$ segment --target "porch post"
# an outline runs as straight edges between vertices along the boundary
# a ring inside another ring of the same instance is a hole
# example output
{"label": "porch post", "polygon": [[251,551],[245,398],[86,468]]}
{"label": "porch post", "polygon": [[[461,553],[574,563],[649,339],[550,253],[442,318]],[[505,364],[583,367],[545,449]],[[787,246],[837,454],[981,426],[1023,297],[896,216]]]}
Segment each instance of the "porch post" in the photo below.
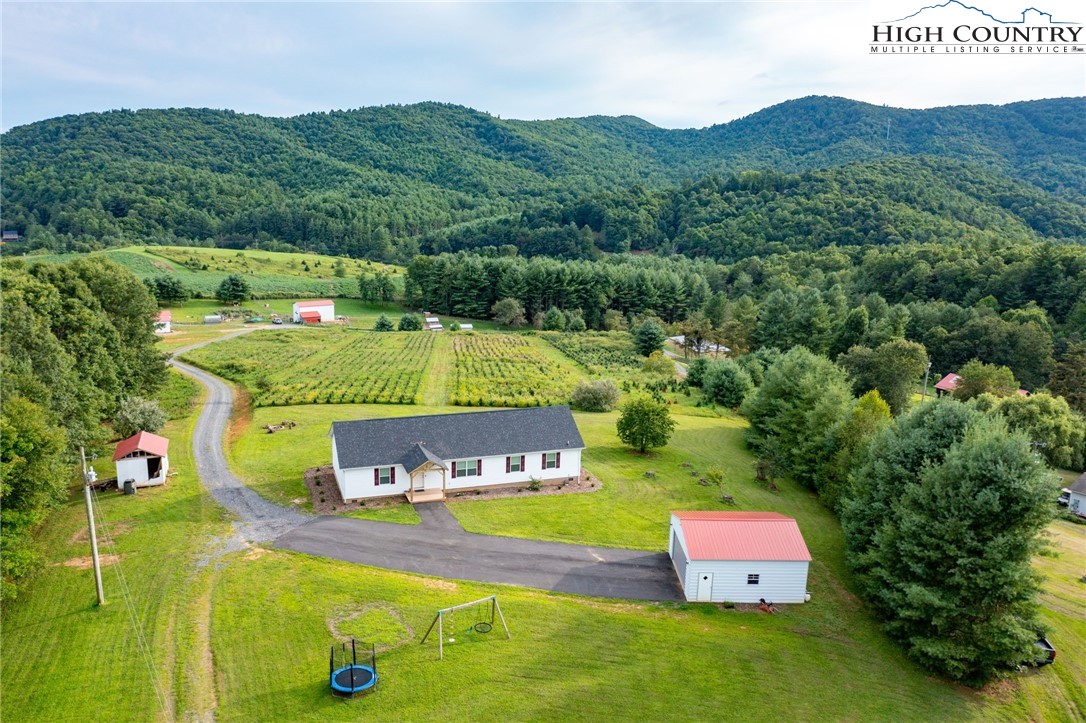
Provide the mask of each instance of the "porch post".
{"label": "porch post", "polygon": [[446,496],[446,471],[444,467],[441,468],[442,480],[442,499],[444,500]]}
{"label": "porch post", "polygon": [[409,503],[413,505],[414,480],[415,472],[413,471],[409,473],[409,488],[408,495]]}

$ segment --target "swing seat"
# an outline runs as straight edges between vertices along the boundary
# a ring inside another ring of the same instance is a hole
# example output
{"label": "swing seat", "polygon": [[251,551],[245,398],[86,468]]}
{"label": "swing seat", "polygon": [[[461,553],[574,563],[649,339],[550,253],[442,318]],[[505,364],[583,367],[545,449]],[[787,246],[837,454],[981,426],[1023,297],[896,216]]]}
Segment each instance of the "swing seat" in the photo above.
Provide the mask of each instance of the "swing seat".
{"label": "swing seat", "polygon": [[476,632],[481,634],[490,633],[494,626],[490,623],[485,621],[481,621],[474,624],[472,629]]}

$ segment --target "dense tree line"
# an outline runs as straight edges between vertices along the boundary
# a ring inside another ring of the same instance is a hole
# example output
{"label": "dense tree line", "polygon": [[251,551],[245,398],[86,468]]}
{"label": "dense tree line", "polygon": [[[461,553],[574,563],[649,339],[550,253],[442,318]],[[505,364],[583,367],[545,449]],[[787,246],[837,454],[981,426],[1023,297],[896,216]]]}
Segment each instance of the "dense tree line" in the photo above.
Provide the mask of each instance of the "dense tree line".
{"label": "dense tree line", "polygon": [[63,497],[70,482],[79,445],[93,447],[107,440],[108,430],[100,424],[111,417],[128,397],[152,393],[165,379],[165,364],[154,346],[153,324],[158,308],[154,298],[139,280],[122,267],[100,258],[86,258],[65,265],[5,263],[2,279],[4,321],[0,334],[0,357],[4,395],[0,426],[0,489],[3,598],[14,596],[18,579],[33,569],[34,557],[28,542],[30,532]]}
{"label": "dense tree line", "polygon": [[[514,300],[527,320],[553,306],[562,311],[578,311],[589,328],[604,329],[640,316],[657,316],[694,341],[710,338],[740,353],[761,348],[789,349],[800,344],[834,359],[849,351],[854,373],[862,367],[860,355],[873,354],[889,341],[904,339],[922,345],[925,358],[913,353],[911,367],[931,362],[933,375],[954,372],[972,359],[1010,367],[1018,381],[1031,391],[1044,387],[1053,371],[1060,391],[1074,404],[1082,404],[1075,386],[1084,362],[1080,346],[1086,339],[1086,247],[1025,242],[1005,245],[904,244],[887,248],[846,250],[835,248],[748,258],[731,265],[680,257],[612,256],[598,261],[521,258],[509,248],[417,258],[407,268],[405,289],[409,303],[445,314],[484,317],[506,300]],[[884,377],[868,387],[883,390],[894,409],[901,409],[905,387]],[[901,286],[902,278],[923,279],[925,292]]]}
{"label": "dense tree line", "polygon": [[[761,384],[743,403],[742,412],[749,420],[748,441],[758,456],[761,475],[788,474],[818,493],[825,504],[839,515],[846,537],[846,560],[856,574],[860,590],[882,620],[888,634],[925,668],[971,683],[980,683],[1029,659],[1040,628],[1036,609],[1037,579],[1029,566],[1040,545],[1039,534],[1053,516],[1052,498],[1059,479],[1038,462],[1032,447],[1036,434],[1068,440],[1083,419],[1064,425],[1071,415],[1043,394],[1034,402],[1020,397],[965,403],[950,398],[918,405],[894,418],[876,390],[854,399],[846,370],[800,346],[794,348],[766,367]],[[1081,432],[1073,443],[1082,451]]]}

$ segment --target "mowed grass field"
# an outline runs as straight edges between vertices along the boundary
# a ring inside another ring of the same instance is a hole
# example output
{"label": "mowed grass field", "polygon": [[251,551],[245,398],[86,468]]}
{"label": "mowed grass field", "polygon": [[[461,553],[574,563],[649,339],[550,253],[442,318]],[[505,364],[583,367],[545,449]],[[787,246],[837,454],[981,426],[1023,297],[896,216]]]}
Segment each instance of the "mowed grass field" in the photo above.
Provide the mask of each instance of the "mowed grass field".
{"label": "mowed grass field", "polygon": [[[15,600],[2,606],[3,642],[0,651],[3,693],[0,697],[0,719],[7,721],[60,721],[83,720],[145,721],[167,719],[158,705],[146,661],[137,643],[137,634],[125,602],[115,563],[103,565],[102,573],[107,604],[99,609],[96,604],[82,491],[76,487],[68,501],[51,515],[38,533],[36,547],[45,564]],[[100,510],[108,525],[99,520],[99,543],[101,555],[119,555],[120,567],[150,648],[152,663],[166,697],[170,717],[181,719],[184,711],[207,710],[216,693],[210,658],[210,572],[206,561],[230,531],[224,510],[211,499],[198,482],[192,457],[191,434],[194,416],[188,415],[167,425],[163,433],[171,440],[170,467],[178,473],[164,487],[142,490],[129,498],[114,491],[99,493]],[[109,457],[96,459],[95,466],[102,478],[115,474]]]}
{"label": "mowed grass field", "polygon": [[[197,247],[133,246],[94,252],[90,256],[104,256],[127,268],[140,278],[169,275],[179,279],[193,294],[211,298],[223,280],[232,273],[244,276],[258,298],[277,298],[358,295],[358,276],[383,271],[390,274],[398,287],[402,287],[402,268],[358,259],[340,258],[315,254],[289,253]],[[28,255],[24,260],[60,263],[83,257],[87,254]],[[342,265],[344,276],[337,276],[335,271],[337,263]]]}
{"label": "mowed grass field", "polygon": [[[304,720],[562,719],[583,720],[780,718],[806,720],[1077,720],[1086,710],[1082,692],[1086,639],[1078,578],[1086,564],[1086,527],[1054,524],[1055,554],[1037,558],[1038,569],[1048,576],[1042,601],[1060,656],[1058,663],[976,692],[932,678],[913,666],[881,632],[848,587],[837,524],[810,494],[784,481],[776,494],[752,481],[748,455],[739,445],[743,420],[690,408],[677,410],[678,431],[670,448],[647,458],[623,449],[613,437],[613,415],[577,415],[589,448],[584,463],[605,481],[602,492],[450,505],[470,529],[663,550],[668,509],[718,507],[713,489],[700,486],[683,461],[699,473],[720,464],[739,509],[775,509],[796,516],[812,550],[811,602],[771,616],[701,605],[634,603],[408,575],[275,550],[251,549],[210,558],[230,532],[223,513],[191,476],[190,418],[170,423],[171,463],[181,472],[165,489],[102,498],[103,509],[115,528],[122,564],[153,649],[154,664],[167,694],[169,715],[158,711],[111,568],[105,569],[109,606],[95,609],[90,571],[56,564],[86,555],[83,511],[76,497],[45,524],[39,539],[49,564],[19,600],[3,609],[3,720]],[[233,468],[263,494],[281,499],[300,488],[300,470],[330,460],[327,425],[332,419],[449,410],[373,405],[313,405],[255,410],[251,420],[235,428],[229,455]],[[374,638],[384,646],[377,661],[383,682],[372,695],[346,703],[329,695],[326,656],[338,633]],[[497,592],[513,636],[467,634],[472,615],[454,622],[445,662],[438,662],[434,644],[418,644],[436,609]],[[256,427],[287,410],[299,427],[269,436]],[[409,507],[359,513],[411,522]]]}

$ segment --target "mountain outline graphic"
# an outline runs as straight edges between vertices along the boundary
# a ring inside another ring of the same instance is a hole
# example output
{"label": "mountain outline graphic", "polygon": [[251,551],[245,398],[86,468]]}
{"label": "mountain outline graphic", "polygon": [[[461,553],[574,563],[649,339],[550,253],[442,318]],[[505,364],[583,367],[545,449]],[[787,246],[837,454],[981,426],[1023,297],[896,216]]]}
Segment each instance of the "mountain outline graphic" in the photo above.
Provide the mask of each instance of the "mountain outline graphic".
{"label": "mountain outline graphic", "polygon": [[954,5],[958,6],[964,9],[977,12],[997,23],[1005,25],[1024,25],[1026,21],[1026,15],[1031,11],[1047,18],[1050,25],[1074,25],[1079,23],[1068,21],[1055,21],[1052,14],[1031,6],[1021,11],[1021,20],[1002,20],[997,18],[981,8],[966,4],[958,0],[945,0],[947,1],[936,5],[925,6],[913,13],[897,20],[886,21],[886,24],[903,22],[912,18],[927,10],[939,9]]}

